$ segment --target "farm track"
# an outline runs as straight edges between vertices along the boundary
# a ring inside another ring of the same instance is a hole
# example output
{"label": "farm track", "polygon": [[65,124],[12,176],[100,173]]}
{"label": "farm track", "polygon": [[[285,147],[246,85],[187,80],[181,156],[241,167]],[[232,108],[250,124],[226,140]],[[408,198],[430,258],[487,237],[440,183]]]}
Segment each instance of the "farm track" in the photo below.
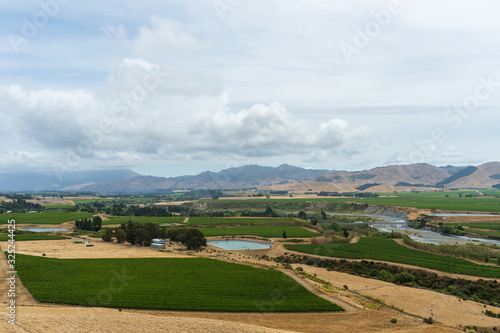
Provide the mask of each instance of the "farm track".
{"label": "farm track", "polygon": [[353,237],[349,243],[352,244],[358,243],[361,237],[360,236],[356,236],[354,237]]}
{"label": "farm track", "polygon": [[319,289],[312,285],[312,282],[306,281],[307,280],[289,270],[280,269],[281,272],[291,277],[297,282],[313,293],[322,298],[338,305],[345,309],[345,313],[355,313],[361,311],[362,307],[359,306],[354,303],[347,302],[346,300],[341,300],[340,298],[334,297],[320,291]]}
{"label": "farm track", "polygon": [[[10,283],[6,279],[11,276],[8,274],[9,268],[7,259],[3,252],[7,250],[8,244],[6,241],[4,246],[0,245],[1,250],[0,257],[0,304],[8,304],[9,300],[8,295],[10,287],[9,288]],[[31,294],[25,287],[16,275],[16,286],[15,295],[16,305],[25,305],[30,306],[37,305],[37,302]]]}

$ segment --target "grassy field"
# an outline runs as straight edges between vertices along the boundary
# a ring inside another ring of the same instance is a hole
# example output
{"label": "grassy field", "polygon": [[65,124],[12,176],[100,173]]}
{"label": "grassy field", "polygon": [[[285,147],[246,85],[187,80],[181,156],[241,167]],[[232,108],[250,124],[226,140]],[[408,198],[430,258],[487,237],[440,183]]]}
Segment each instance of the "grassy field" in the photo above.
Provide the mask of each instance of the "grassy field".
{"label": "grassy field", "polygon": [[398,244],[393,239],[375,238],[365,238],[360,239],[359,243],[351,244],[335,244],[313,245],[285,245],[286,249],[302,252],[333,257],[353,259],[365,259],[380,260],[392,262],[413,265],[453,273],[495,278],[500,278],[500,267],[489,266],[476,264],[463,259],[429,253],[412,249]]}
{"label": "grassy field", "polygon": [[251,235],[263,237],[282,237],[283,231],[287,232],[286,233],[287,237],[311,237],[320,236],[320,234],[316,232],[311,231],[298,226],[276,226],[248,226],[234,227],[212,228],[199,228],[199,230],[203,232],[205,236],[220,236],[243,235]]}
{"label": "grassy field", "polygon": [[184,221],[185,217],[149,217],[141,216],[137,217],[133,216],[122,216],[118,217],[114,216],[109,218],[110,220],[103,221],[103,225],[110,225],[117,224],[126,223],[130,220],[136,223],[156,223],[160,224],[165,223],[180,223]]}
{"label": "grassy field", "polygon": [[71,213],[60,211],[56,211],[54,212],[49,212],[37,213],[25,214],[21,213],[5,214],[0,215],[0,224],[7,224],[8,220],[14,219],[16,222],[16,224],[60,224],[69,221],[85,218],[89,218],[94,215],[90,213]]}
{"label": "grassy field", "polygon": [[440,197],[424,196],[420,197],[404,196],[400,196],[396,197],[388,197],[366,198],[361,201],[371,204],[382,205],[388,205],[404,207],[413,207],[423,209],[433,209],[455,211],[473,211],[496,212],[500,212],[500,199],[494,198],[483,198],[479,197],[475,198],[455,197]]}
{"label": "grassy field", "polygon": [[480,222],[482,223],[446,223],[446,225],[452,225],[456,226],[461,225],[465,227],[466,226],[470,228],[477,229],[485,229],[496,230],[500,231],[500,223],[484,223]]}
{"label": "grassy field", "polygon": [[[479,235],[483,235],[500,236],[500,223],[448,223],[445,225],[462,226],[470,228],[468,229],[464,229],[465,232],[478,234]],[[486,230],[481,230],[484,229]]]}
{"label": "grassy field", "polygon": [[[455,195],[448,197],[440,195],[446,192],[431,193],[389,194],[390,196],[384,196],[367,198],[345,197],[320,197],[289,199],[259,199],[237,200],[224,200],[223,202],[215,203],[211,202],[214,208],[242,209],[243,208],[264,208],[271,205],[274,209],[285,209],[291,211],[297,211],[303,209],[309,209],[311,203],[315,204],[320,203],[324,204],[333,203],[341,204],[351,202],[390,206],[407,207],[413,207],[421,209],[432,209],[452,211],[500,212],[500,198],[482,197],[459,197]],[[471,193],[471,191],[466,191],[463,193]]]}
{"label": "grassy field", "polygon": [[116,203],[133,204],[150,203],[156,201],[156,199],[147,197],[125,198],[105,198],[95,197],[97,198],[89,199],[73,199],[71,200],[75,203],[93,203],[97,201],[98,202],[105,203]]}
{"label": "grassy field", "polygon": [[38,301],[42,302],[106,307],[194,311],[261,312],[298,312],[321,311],[342,311],[342,308],[314,295],[287,275],[275,270],[265,270],[243,265],[202,258],[151,258],[129,259],[56,259],[23,255],[17,254],[16,259],[16,268],[23,283]]}
{"label": "grassy field", "polygon": [[[16,234],[15,237],[15,241],[26,241],[45,240],[53,240],[68,239],[68,237],[53,235],[30,233],[24,233],[22,234]],[[11,239],[8,234],[0,234],[0,241],[7,241]]]}
{"label": "grassy field", "polygon": [[266,217],[258,218],[248,218],[244,217],[240,218],[225,218],[199,217],[189,218],[187,225],[228,225],[247,224],[251,224],[268,225],[272,224],[287,225],[295,225],[299,223],[304,223],[294,219],[278,218],[270,218]]}
{"label": "grassy field", "polygon": [[[381,196],[385,196],[410,198],[433,197],[439,197],[443,198],[447,196],[452,197],[459,197],[460,195],[464,196],[470,194],[475,195],[478,193],[474,190],[460,190],[459,191],[455,191],[433,192],[409,192],[387,193],[380,193]],[[500,191],[496,193],[500,195]]]}
{"label": "grassy field", "polygon": [[74,205],[66,204],[44,204],[43,206],[45,207],[45,211],[55,211],[59,209],[66,211],[70,208],[74,207],[72,206]]}
{"label": "grassy field", "polygon": [[500,189],[482,189],[479,191],[485,195],[490,196],[500,196]]}
{"label": "grassy field", "polygon": [[495,231],[479,230],[475,230],[469,229],[464,231],[468,232],[466,233],[471,233],[481,235],[499,236],[500,236],[500,231]]}

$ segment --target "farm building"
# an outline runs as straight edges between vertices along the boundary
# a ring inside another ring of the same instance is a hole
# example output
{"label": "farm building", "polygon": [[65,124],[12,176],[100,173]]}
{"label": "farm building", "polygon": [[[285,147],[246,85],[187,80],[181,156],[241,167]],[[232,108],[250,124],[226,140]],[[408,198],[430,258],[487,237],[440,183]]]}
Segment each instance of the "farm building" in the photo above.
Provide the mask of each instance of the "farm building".
{"label": "farm building", "polygon": [[164,249],[165,247],[166,242],[164,240],[160,239],[153,239],[151,243],[151,247],[154,248],[160,249]]}

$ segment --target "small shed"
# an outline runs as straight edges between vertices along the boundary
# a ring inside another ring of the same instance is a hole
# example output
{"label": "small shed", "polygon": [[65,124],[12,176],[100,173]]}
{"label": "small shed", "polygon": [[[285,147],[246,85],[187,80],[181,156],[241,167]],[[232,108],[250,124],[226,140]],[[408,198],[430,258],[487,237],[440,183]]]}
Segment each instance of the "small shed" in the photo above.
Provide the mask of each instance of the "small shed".
{"label": "small shed", "polygon": [[161,239],[153,239],[151,245],[152,248],[160,249],[164,249],[165,247],[166,241],[165,241]]}

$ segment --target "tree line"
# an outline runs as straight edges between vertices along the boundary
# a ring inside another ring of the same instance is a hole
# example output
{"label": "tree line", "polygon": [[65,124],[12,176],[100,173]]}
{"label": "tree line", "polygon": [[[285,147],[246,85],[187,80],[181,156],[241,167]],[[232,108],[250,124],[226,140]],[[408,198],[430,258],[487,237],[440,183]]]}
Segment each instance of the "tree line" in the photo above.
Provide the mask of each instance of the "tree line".
{"label": "tree line", "polygon": [[203,233],[199,230],[195,228],[160,228],[156,223],[134,223],[130,219],[128,223],[122,223],[118,228],[107,228],[105,235],[102,236],[103,241],[112,242],[114,237],[118,243],[122,243],[127,242],[133,245],[150,246],[153,239],[169,239],[174,242],[180,242],[187,247],[188,250],[198,250],[207,245],[206,239]]}
{"label": "tree line", "polygon": [[2,201],[0,205],[0,213],[4,213],[8,211],[17,212],[23,212],[23,213],[27,210],[35,210],[39,211],[45,209],[40,204],[36,203],[27,202],[25,199],[19,198],[17,199],[13,199],[13,201],[9,202]]}
{"label": "tree line", "polygon": [[97,232],[101,230],[102,224],[102,219],[100,216],[96,216],[92,218],[79,219],[75,221],[75,225],[77,229]]}

